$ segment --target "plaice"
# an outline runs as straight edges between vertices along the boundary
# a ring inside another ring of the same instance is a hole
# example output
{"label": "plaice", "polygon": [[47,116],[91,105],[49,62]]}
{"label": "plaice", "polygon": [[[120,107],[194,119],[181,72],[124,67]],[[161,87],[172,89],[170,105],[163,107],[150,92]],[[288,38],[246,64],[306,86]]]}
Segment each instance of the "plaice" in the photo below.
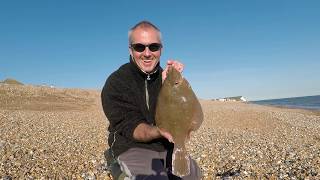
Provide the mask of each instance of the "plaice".
{"label": "plaice", "polygon": [[156,119],[156,126],[169,132],[173,137],[174,143],[174,148],[172,158],[172,172],[173,174],[181,177],[190,174],[190,161],[189,156],[186,150],[185,145],[186,141],[187,141],[191,131],[197,130],[200,126],[203,120],[203,114],[201,106],[197,98],[187,80],[182,77],[180,72],[178,72],[174,67],[169,67],[166,78],[163,84],[159,94],[157,103],[155,121]]}

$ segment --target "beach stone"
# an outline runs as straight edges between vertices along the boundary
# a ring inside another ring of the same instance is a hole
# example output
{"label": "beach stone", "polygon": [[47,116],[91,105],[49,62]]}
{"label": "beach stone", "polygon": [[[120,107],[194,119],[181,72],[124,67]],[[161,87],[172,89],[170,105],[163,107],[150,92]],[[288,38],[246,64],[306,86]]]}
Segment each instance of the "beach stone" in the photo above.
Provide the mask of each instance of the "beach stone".
{"label": "beach stone", "polygon": [[2,180],[12,180],[12,177],[10,176],[6,176],[2,177]]}

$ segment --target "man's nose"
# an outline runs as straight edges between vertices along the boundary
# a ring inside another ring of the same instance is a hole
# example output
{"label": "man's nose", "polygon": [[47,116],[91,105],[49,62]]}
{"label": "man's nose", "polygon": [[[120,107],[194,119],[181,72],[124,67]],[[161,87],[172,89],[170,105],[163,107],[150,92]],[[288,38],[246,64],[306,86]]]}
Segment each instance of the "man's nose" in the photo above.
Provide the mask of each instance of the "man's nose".
{"label": "man's nose", "polygon": [[148,56],[146,57],[151,56],[151,52],[148,47],[146,47],[144,52],[144,56]]}

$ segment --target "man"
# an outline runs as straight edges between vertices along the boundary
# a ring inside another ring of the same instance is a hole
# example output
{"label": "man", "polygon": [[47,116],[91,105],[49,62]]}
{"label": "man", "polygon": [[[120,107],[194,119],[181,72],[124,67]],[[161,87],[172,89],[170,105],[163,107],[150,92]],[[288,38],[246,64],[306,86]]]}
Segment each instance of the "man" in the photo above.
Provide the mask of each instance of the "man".
{"label": "man", "polygon": [[[113,157],[116,158],[126,176],[131,179],[168,179],[173,177],[170,173],[172,149],[172,137],[169,133],[159,129],[155,125],[155,111],[157,98],[163,81],[166,77],[168,66],[172,66],[182,73],[183,66],[180,62],[169,60],[164,71],[160,66],[160,58],[162,50],[161,33],[159,29],[154,25],[147,21],[142,21],[133,27],[129,32],[129,42],[130,62],[123,65],[108,77],[101,94],[103,109],[110,123],[108,130],[110,131],[108,141]],[[186,177],[182,178],[195,180],[200,178],[200,170],[194,161],[191,161],[191,173]]]}

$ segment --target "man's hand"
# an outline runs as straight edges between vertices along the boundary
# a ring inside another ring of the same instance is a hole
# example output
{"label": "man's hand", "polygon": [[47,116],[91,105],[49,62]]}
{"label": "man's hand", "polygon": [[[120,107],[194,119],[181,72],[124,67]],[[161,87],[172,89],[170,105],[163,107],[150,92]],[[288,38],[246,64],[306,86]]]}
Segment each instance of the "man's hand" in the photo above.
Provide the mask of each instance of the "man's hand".
{"label": "man's hand", "polygon": [[162,75],[162,82],[166,79],[167,75],[168,67],[171,66],[175,68],[175,69],[181,73],[182,73],[182,72],[184,68],[184,66],[181,62],[173,60],[168,60],[167,63],[166,68],[163,70]]}
{"label": "man's hand", "polygon": [[172,135],[167,131],[166,131],[163,129],[158,128],[160,135],[167,139],[169,142],[174,143]]}
{"label": "man's hand", "polygon": [[162,137],[163,137],[169,140],[168,141],[173,143],[173,139],[172,135],[168,132],[155,126],[152,126],[145,123],[140,123],[135,129],[133,135],[134,139],[135,139],[140,142],[148,142],[154,139],[156,139]]}

